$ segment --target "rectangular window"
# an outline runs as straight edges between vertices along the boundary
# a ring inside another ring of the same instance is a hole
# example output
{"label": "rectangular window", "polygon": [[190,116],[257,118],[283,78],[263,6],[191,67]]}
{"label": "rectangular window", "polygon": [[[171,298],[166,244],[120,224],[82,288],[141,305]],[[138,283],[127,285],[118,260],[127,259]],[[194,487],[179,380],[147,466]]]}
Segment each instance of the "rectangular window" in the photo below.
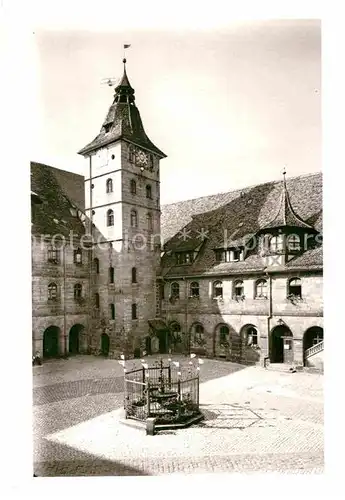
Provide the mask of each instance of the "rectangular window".
{"label": "rectangular window", "polygon": [[179,252],[181,253],[176,253],[176,264],[180,265],[192,263],[194,259],[192,258],[194,257],[192,252]]}
{"label": "rectangular window", "polygon": [[58,249],[51,247],[48,251],[48,262],[57,264],[58,262],[59,264],[59,255],[60,253]]}
{"label": "rectangular window", "polygon": [[216,257],[216,261],[219,262],[225,262],[225,251],[223,250],[216,250],[215,255]]}
{"label": "rectangular window", "polygon": [[76,250],[74,250],[74,263],[78,265],[81,265],[82,263],[82,253],[80,249]]}
{"label": "rectangular window", "polygon": [[239,261],[241,258],[241,250],[235,249],[237,250],[233,250],[232,255],[232,260],[235,261]]}
{"label": "rectangular window", "polygon": [[137,304],[133,303],[135,304],[132,304],[132,317],[133,321],[135,319],[137,319]]}

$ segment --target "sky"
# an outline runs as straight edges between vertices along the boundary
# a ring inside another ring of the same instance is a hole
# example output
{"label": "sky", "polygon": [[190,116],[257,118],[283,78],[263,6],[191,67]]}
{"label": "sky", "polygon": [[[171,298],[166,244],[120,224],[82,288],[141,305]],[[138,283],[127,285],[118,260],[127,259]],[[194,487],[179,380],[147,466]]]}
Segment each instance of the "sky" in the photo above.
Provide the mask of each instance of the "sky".
{"label": "sky", "polygon": [[235,21],[208,29],[142,29],[123,30],[118,26],[112,31],[37,28],[34,33],[37,65],[37,97],[39,104],[37,131],[32,147],[31,159],[84,175],[85,160],[76,153],[97,135],[113,98],[114,89],[100,82],[107,77],[119,78],[122,74],[123,43],[132,44],[127,51],[127,71],[147,135],[168,157],[161,162],[161,204],[218,193],[280,178],[285,165],[289,176],[321,171],[321,29],[319,20],[297,20]]}

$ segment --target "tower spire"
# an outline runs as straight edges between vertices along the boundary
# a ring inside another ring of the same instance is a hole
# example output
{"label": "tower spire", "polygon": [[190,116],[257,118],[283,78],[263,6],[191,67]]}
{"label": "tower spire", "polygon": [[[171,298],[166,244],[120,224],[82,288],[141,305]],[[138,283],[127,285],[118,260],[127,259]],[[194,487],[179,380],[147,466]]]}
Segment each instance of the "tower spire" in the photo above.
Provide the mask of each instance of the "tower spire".
{"label": "tower spire", "polygon": [[286,226],[312,229],[312,227],[301,219],[294,210],[291,203],[286,181],[286,167],[285,165],[282,172],[283,176],[283,182],[282,189],[279,206],[276,215],[272,221],[265,228],[284,227]]}
{"label": "tower spire", "polygon": [[167,156],[155,146],[146,135],[142,122],[139,111],[135,104],[135,91],[129,81],[126,70],[126,66],[127,60],[125,56],[125,51],[130,45],[125,43],[124,47],[123,68],[123,76],[115,88],[113,100],[99,133],[92,141],[78,152],[84,155],[107,145],[121,139],[124,139],[148,150],[162,158]]}

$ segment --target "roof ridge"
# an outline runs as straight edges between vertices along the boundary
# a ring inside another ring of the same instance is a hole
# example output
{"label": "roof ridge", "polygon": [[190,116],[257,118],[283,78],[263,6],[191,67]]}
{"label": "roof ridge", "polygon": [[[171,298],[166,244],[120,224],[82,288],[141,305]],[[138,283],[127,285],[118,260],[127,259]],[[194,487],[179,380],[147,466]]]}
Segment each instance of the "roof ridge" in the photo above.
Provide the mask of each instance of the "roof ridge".
{"label": "roof ridge", "polygon": [[34,164],[38,165],[62,172],[80,177],[85,178],[84,175],[80,174],[67,170],[49,165],[45,163],[40,162],[31,160],[30,163],[31,165]]}
{"label": "roof ridge", "polygon": [[[210,199],[210,198],[237,192],[241,193],[245,190],[264,185],[269,184],[276,184],[282,182],[281,180],[275,180],[271,181],[267,181],[256,184],[254,184],[233,190],[220,192],[213,194],[179,201],[165,204],[162,204],[162,207],[166,207],[182,203],[205,199]],[[322,171],[318,172],[303,174],[287,178],[287,182],[289,180],[308,177],[322,175]]]}

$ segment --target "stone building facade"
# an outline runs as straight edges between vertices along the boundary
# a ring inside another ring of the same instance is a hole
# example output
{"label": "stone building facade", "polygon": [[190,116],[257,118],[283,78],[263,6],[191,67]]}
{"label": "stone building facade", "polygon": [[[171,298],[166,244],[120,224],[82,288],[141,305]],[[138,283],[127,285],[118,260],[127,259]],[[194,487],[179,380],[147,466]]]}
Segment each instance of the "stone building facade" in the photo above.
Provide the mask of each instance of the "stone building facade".
{"label": "stone building facade", "polygon": [[33,349],[46,357],[85,352],[117,357],[122,353],[129,357],[158,352],[193,352],[212,357],[222,357],[243,363],[276,362],[322,366],[323,337],[322,264],[322,180],[320,174],[285,179],[240,190],[164,206],[160,205],[160,161],[166,156],[146,136],[125,67],[123,78],[115,90],[114,99],[98,135],[78,153],[85,157],[85,177],[58,170],[48,166],[32,163],[32,209]]}
{"label": "stone building facade", "polygon": [[[31,183],[35,193],[31,197],[32,215],[32,350],[44,357],[54,357],[67,354],[67,353],[88,352],[89,306],[88,298],[90,282],[89,263],[89,249],[81,247],[80,237],[85,233],[85,227],[81,221],[76,208],[61,187],[61,179],[55,177],[56,169],[36,163],[31,163]],[[72,178],[78,188],[78,176],[66,172],[68,184]],[[58,172],[59,178],[62,172]]]}

